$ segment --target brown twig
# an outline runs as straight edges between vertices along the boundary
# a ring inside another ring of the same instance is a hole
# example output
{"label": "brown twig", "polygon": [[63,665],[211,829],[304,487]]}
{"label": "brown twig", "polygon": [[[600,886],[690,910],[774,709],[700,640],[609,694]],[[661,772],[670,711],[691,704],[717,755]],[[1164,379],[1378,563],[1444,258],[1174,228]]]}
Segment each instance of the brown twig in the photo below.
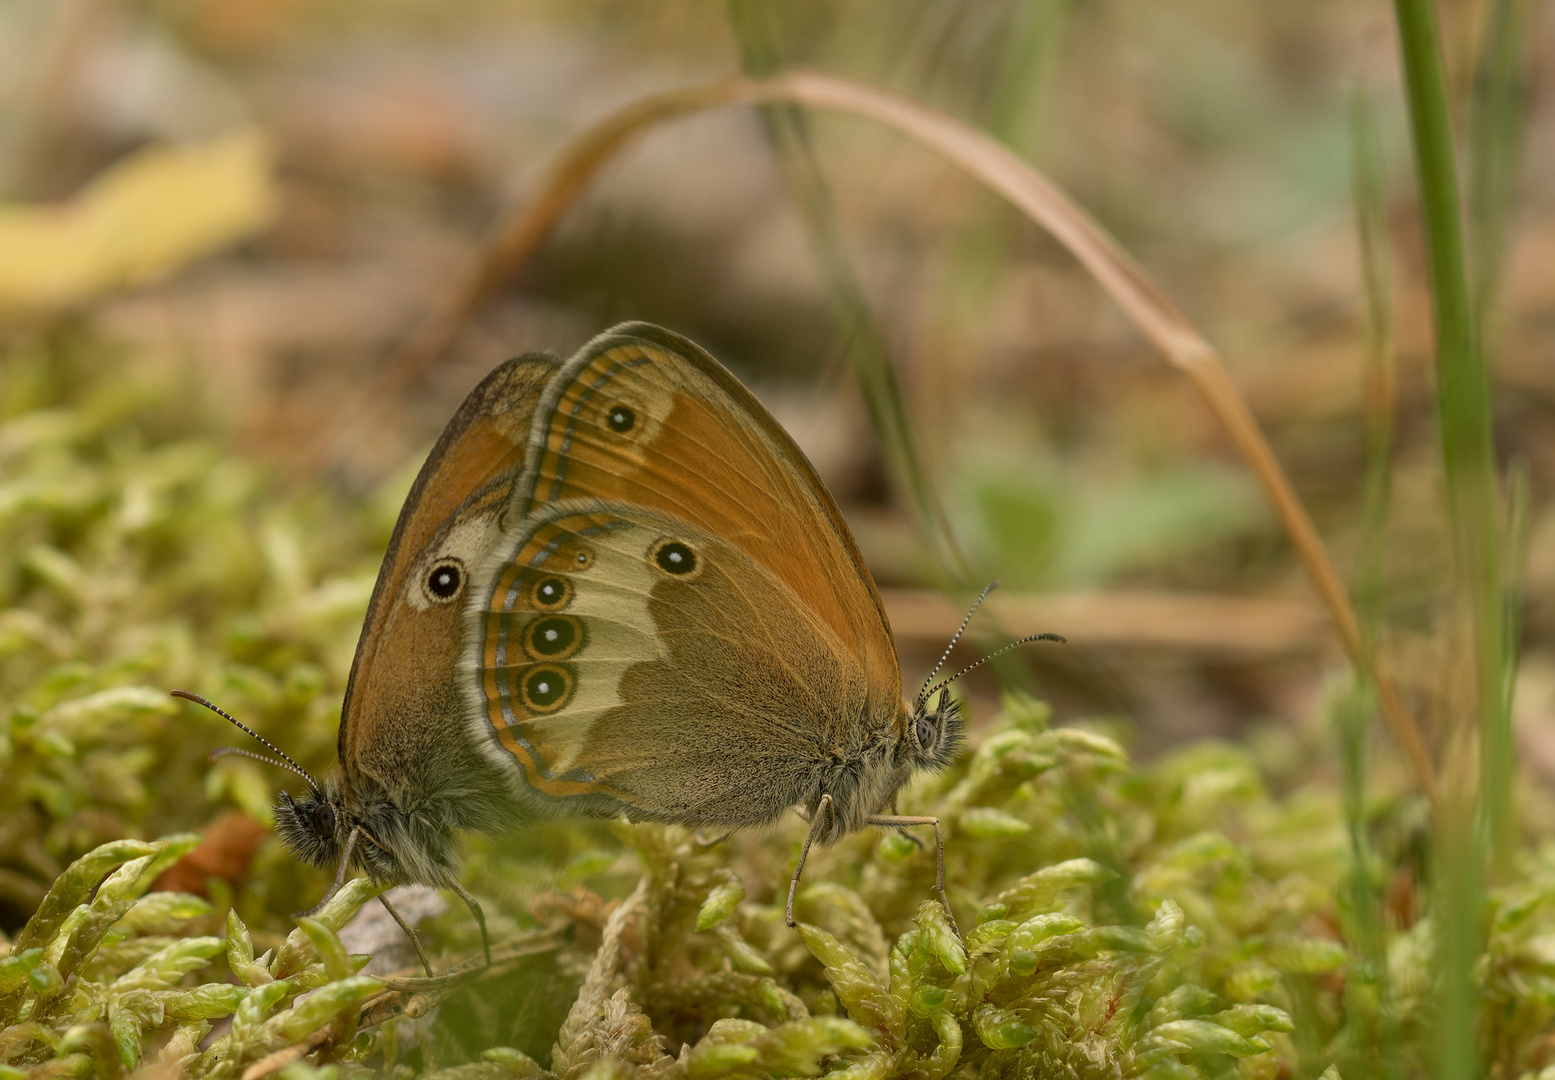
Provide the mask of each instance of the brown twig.
{"label": "brown twig", "polygon": [[1345,589],[1312,522],[1217,353],[1154,280],[1088,213],[1042,174],[988,134],[923,103],[851,81],[816,73],[793,72],[765,80],[735,79],[647,96],[600,121],[570,144],[531,200],[508,215],[465,278],[395,356],[385,377],[354,407],[333,434],[307,448],[295,468],[311,469],[330,457],[376,404],[400,394],[451,345],[466,318],[481,308],[534,254],[599,171],[635,137],[672,119],[730,104],[791,103],[846,112],[878,121],[914,139],[1005,197],[1070,251],[1168,362],[1190,378],[1263,487],[1352,662],[1375,679],[1384,718],[1408,758],[1421,787],[1434,806],[1438,800],[1437,772],[1420,732],[1373,651],[1367,647]]}
{"label": "brown twig", "polygon": [[327,1025],[314,1031],[304,1040],[281,1049],[249,1065],[241,1075],[241,1080],[262,1080],[324,1047],[330,1041],[331,1027]]}

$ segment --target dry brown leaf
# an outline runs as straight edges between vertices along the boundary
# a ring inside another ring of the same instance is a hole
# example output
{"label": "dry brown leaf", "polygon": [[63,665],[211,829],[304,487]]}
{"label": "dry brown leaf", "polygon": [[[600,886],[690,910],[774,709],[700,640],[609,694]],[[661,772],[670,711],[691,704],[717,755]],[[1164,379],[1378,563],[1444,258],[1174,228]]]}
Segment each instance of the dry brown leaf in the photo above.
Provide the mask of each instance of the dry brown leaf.
{"label": "dry brown leaf", "polygon": [[188,893],[203,896],[208,895],[207,881],[214,876],[234,885],[246,872],[260,844],[270,831],[266,825],[242,811],[230,810],[219,815],[206,826],[200,843],[160,875],[154,885],[155,890]]}

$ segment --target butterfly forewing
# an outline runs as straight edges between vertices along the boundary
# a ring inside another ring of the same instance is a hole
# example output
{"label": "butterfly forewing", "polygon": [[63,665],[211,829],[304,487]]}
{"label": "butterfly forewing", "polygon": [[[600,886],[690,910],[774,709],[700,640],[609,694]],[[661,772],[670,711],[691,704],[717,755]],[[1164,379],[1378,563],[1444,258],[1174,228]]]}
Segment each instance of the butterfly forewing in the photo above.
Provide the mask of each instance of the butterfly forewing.
{"label": "butterfly forewing", "polygon": [[353,782],[365,772],[388,787],[420,774],[421,757],[460,710],[459,667],[467,621],[462,601],[442,603],[425,589],[425,574],[447,558],[460,577],[476,570],[500,535],[498,520],[511,503],[522,473],[536,409],[559,364],[552,358],[530,354],[499,366],[472,392],[449,423],[419,473],[397,522],[369,605],[347,689],[339,735],[340,760]]}
{"label": "butterfly forewing", "polygon": [[550,504],[581,497],[617,500],[668,514],[732,544],[791,588],[799,603],[824,621],[880,691],[899,696],[900,676],[894,645],[874,586],[839,511],[807,460],[763,406],[713,359],[689,341],[655,327],[633,323],[592,341],[559,372],[542,402],[531,441],[522,517]]}

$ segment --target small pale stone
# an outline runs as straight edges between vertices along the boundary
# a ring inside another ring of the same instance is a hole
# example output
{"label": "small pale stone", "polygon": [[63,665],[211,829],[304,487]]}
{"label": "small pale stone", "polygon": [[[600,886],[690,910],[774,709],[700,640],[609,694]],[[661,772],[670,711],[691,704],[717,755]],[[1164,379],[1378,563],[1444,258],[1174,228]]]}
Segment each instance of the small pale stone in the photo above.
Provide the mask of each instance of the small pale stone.
{"label": "small pale stone", "polygon": [[[348,952],[357,954],[370,953],[373,957],[360,974],[384,975],[415,966],[418,962],[414,947],[401,929],[380,902],[370,902],[338,933]],[[396,886],[384,895],[412,927],[447,910],[447,902],[436,889],[420,885]]]}

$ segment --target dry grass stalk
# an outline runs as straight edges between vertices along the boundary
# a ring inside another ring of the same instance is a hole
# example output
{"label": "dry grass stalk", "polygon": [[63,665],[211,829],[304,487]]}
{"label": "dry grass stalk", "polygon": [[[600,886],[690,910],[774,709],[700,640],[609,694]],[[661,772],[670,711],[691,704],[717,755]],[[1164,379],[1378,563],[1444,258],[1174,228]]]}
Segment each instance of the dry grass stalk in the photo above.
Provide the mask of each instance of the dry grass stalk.
{"label": "dry grass stalk", "polygon": [[[1088,592],[996,592],[984,606],[1003,627],[1058,627],[1071,640],[1091,645],[1146,646],[1248,657],[1309,653],[1321,647],[1324,613],[1320,606],[1303,599],[1234,596],[1225,594],[1124,590]],[[896,639],[941,643],[954,632],[964,614],[963,607],[935,590],[884,589],[882,596]]]}

